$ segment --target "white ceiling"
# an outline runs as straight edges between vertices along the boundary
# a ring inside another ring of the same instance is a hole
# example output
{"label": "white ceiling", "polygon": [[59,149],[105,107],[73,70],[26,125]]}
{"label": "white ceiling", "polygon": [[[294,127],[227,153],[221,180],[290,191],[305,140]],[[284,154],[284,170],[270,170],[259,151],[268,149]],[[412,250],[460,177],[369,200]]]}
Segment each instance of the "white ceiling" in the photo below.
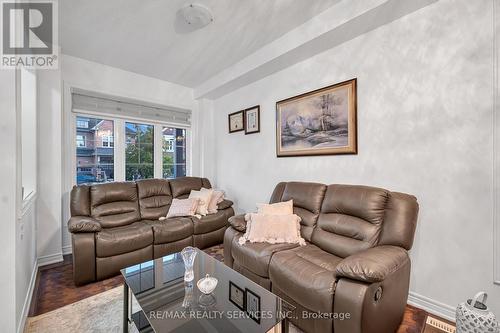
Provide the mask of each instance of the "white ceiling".
{"label": "white ceiling", "polygon": [[210,8],[214,16],[214,22],[203,29],[188,33],[184,32],[176,17],[176,10],[192,2],[184,0],[60,0],[60,38],[63,53],[145,75],[158,78],[190,87],[196,87],[206,80],[335,4],[338,0],[201,0],[193,3],[200,3]]}

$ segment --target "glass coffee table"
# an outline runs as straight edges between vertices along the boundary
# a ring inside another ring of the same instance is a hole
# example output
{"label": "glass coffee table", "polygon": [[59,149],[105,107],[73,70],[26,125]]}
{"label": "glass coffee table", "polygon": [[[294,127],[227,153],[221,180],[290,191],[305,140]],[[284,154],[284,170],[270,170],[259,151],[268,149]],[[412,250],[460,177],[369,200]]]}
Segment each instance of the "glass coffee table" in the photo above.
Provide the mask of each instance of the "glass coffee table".
{"label": "glass coffee table", "polygon": [[[181,253],[177,253],[129,267],[121,270],[124,280],[124,309],[123,328],[124,332],[129,332],[129,323],[133,322],[139,332],[153,332],[157,333],[176,332],[254,332],[263,333],[273,330],[277,332],[288,332],[288,323],[287,318],[293,310],[292,306],[274,294],[200,250],[196,249],[196,255],[193,266],[194,278],[191,282],[184,282],[185,268]],[[208,274],[218,280],[217,286],[211,294],[205,295],[197,288],[197,282]]]}

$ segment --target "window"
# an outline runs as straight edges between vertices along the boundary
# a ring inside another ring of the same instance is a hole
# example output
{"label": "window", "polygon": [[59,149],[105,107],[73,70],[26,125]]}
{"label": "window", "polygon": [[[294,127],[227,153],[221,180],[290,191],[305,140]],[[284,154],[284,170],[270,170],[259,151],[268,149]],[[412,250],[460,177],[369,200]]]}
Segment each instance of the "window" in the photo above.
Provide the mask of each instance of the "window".
{"label": "window", "polygon": [[[89,183],[94,183],[105,182],[114,180],[114,149],[109,144],[113,141],[114,125],[114,121],[95,118],[76,117],[76,184]],[[108,146],[104,146],[104,142],[103,137],[108,137],[107,142]]]}
{"label": "window", "polygon": [[150,104],[140,101],[124,100],[119,97],[81,91],[73,87],[71,93],[72,120],[70,125],[75,133],[71,139],[74,145],[72,165],[75,165],[76,173],[72,180],[76,179],[76,184],[112,181],[129,181],[152,178],[173,178],[188,175],[189,151],[189,144],[187,140],[191,123],[191,110],[177,109]]}
{"label": "window", "polygon": [[166,152],[174,152],[174,143],[175,139],[174,137],[165,135],[164,138],[164,148]]}
{"label": "window", "polygon": [[152,178],[154,177],[154,126],[145,124],[126,122],[125,127],[126,144],[125,151],[125,180],[134,180]]}
{"label": "window", "polygon": [[163,141],[163,178],[167,178],[167,179],[186,176],[186,130],[177,128],[167,127],[163,127],[162,133]]}
{"label": "window", "polygon": [[77,120],[77,125],[76,123],[77,128],[83,128],[87,129],[88,127],[88,120],[86,119],[80,118],[80,120]]}
{"label": "window", "polygon": [[103,136],[102,137],[102,147],[114,147],[114,140],[113,136],[107,135]]}
{"label": "window", "polygon": [[79,147],[85,147],[85,136],[83,135],[77,135],[76,138],[76,146]]}

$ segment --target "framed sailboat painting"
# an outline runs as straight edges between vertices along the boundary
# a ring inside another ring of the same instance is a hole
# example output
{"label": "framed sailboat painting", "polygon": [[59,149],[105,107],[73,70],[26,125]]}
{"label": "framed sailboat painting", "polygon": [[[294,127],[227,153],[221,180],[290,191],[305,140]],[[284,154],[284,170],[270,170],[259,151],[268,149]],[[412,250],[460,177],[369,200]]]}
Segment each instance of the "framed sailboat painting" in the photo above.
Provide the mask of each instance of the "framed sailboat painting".
{"label": "framed sailboat painting", "polygon": [[357,114],[356,79],[346,81],[280,101],[276,103],[276,148],[278,157],[317,155],[357,154]]}

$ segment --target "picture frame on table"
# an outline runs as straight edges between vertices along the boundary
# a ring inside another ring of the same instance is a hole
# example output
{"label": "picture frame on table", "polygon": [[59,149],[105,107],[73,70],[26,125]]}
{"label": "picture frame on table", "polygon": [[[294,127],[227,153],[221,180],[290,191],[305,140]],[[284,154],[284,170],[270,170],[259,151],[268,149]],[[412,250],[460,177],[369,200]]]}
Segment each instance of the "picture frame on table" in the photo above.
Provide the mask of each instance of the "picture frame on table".
{"label": "picture frame on table", "polygon": [[233,282],[229,281],[229,299],[231,303],[232,303],[238,308],[242,311],[245,311],[245,290],[244,290],[235,284]]}
{"label": "picture frame on table", "polygon": [[253,320],[259,324],[260,324],[261,314],[261,303],[260,296],[259,296],[247,288],[245,290],[245,310],[248,316],[253,319]]}

